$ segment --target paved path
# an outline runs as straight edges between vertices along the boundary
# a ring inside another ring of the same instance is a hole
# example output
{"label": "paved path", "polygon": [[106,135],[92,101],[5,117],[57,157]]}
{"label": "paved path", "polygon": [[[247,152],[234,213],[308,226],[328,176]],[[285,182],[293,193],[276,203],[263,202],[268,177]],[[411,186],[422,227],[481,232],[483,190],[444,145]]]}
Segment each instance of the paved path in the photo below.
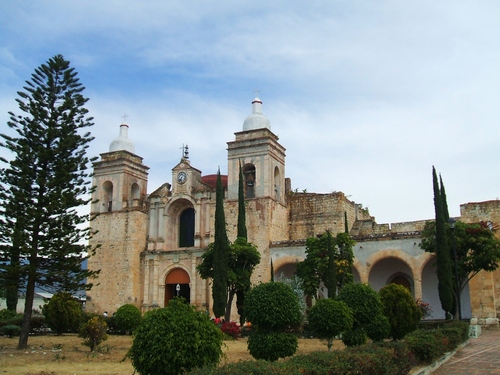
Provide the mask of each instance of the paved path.
{"label": "paved path", "polygon": [[452,358],[433,373],[433,375],[493,375],[495,374],[500,375],[500,330],[482,330],[481,335],[477,338],[471,338],[468,344],[458,351]]}

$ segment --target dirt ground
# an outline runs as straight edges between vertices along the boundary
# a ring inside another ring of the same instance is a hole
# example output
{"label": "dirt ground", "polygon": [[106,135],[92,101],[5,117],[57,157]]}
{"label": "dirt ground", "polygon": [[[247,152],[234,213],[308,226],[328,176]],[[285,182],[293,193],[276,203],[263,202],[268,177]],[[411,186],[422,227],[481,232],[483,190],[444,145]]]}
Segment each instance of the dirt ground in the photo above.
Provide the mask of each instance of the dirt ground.
{"label": "dirt ground", "polygon": [[[88,347],[81,345],[82,340],[75,335],[67,335],[59,336],[48,335],[30,337],[28,342],[29,350],[17,350],[18,338],[0,337],[0,375],[104,375],[133,374],[134,370],[130,360],[126,356],[133,339],[129,336],[109,336],[108,340],[103,343],[101,352],[97,354],[91,354]],[[253,360],[247,349],[247,341],[244,337],[240,339],[224,341],[223,349],[225,356],[221,363],[236,362],[243,360]],[[297,354],[328,350],[325,341],[314,339],[299,339],[299,348]],[[336,341],[333,348],[344,348],[343,343]]]}

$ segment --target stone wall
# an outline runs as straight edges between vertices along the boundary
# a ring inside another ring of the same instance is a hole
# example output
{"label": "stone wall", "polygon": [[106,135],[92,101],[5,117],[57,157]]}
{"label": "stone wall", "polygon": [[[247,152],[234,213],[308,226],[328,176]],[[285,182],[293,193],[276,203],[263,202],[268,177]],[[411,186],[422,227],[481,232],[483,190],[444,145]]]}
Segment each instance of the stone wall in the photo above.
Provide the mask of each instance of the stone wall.
{"label": "stone wall", "polygon": [[126,303],[130,303],[139,307],[142,299],[140,253],[146,249],[147,213],[137,210],[135,211],[102,213],[91,222],[93,228],[100,229],[89,242],[91,246],[100,245],[95,255],[88,259],[88,268],[92,270],[101,270],[101,276],[91,282],[95,284],[91,291],[87,292],[87,311],[101,313],[107,310],[110,314]]}
{"label": "stone wall", "polygon": [[[485,318],[495,318],[500,317],[500,269],[493,272],[488,272],[482,271],[474,277],[469,282],[472,313],[474,317]],[[481,222],[479,221],[491,222],[496,229],[500,223],[500,200],[492,200],[483,202],[468,203],[460,205],[461,216],[461,220],[468,223]],[[498,229],[496,233],[497,238],[500,238]]]}

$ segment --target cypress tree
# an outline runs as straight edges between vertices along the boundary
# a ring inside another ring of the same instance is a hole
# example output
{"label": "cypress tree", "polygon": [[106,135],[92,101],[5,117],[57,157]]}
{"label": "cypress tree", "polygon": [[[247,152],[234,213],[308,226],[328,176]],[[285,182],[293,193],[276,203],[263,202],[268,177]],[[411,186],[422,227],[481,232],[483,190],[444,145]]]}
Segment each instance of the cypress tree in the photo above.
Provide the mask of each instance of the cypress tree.
{"label": "cypress tree", "polygon": [[237,237],[243,238],[247,241],[246,215],[246,212],[244,196],[245,196],[244,191],[244,182],[242,169],[240,161],[239,168],[239,175],[238,198],[238,210],[237,233]]}
{"label": "cypress tree", "polygon": [[335,298],[336,294],[337,284],[336,276],[335,257],[334,247],[332,243],[332,237],[331,232],[327,229],[327,243],[328,263],[327,280],[328,298]]}
{"label": "cypress tree", "polygon": [[443,209],[443,213],[445,224],[447,224],[450,218],[449,213],[448,207],[446,194],[444,186],[442,179],[441,174],[439,175],[440,185],[440,195]]}
{"label": "cypress tree", "polygon": [[0,172],[0,240],[4,245],[1,250],[3,261],[0,267],[1,282],[8,285],[13,293],[19,287],[25,291],[26,299],[18,349],[26,349],[28,342],[35,287],[51,291],[75,292],[83,288],[90,289],[91,285],[87,281],[98,273],[81,269],[82,260],[94,253],[94,249],[82,244],[90,237],[89,227],[81,228],[89,219],[88,215],[80,215],[76,210],[90,203],[90,175],[87,167],[93,159],[86,157],[86,150],[93,138],[86,128],[93,126],[92,117],[87,117],[88,111],[84,106],[88,99],[81,94],[84,89],[69,62],[60,55],[56,55],[37,68],[18,95],[17,103],[24,115],[16,115],[10,111],[8,126],[16,135],[1,134],[2,141],[0,146],[15,155],[12,160],[1,159],[6,165]]}
{"label": "cypress tree", "polygon": [[223,203],[224,193],[219,169],[217,174],[216,193],[215,224],[215,230],[213,248],[213,284],[212,288],[213,306],[213,310],[215,317],[222,317],[225,313],[227,298],[228,270],[228,255],[229,241],[227,236],[225,216]]}
{"label": "cypress tree", "polygon": [[446,232],[446,226],[444,209],[443,204],[443,195],[439,186],[436,171],[433,165],[433,179],[434,201],[435,211],[436,233],[436,247],[437,265],[438,291],[441,305],[447,316],[447,319],[452,313],[454,300],[453,293],[453,280],[451,262]]}
{"label": "cypress tree", "polygon": [[347,212],[345,210],[344,212],[344,229],[345,233],[349,233],[349,229],[347,216]]}

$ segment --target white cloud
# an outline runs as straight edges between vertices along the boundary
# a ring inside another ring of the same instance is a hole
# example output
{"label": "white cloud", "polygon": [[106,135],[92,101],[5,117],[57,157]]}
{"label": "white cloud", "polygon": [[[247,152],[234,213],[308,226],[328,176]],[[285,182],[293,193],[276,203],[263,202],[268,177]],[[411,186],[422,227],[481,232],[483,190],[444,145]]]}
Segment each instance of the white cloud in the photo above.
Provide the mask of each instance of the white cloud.
{"label": "white cloud", "polygon": [[341,191],[368,208],[379,222],[425,219],[433,216],[431,174],[432,164],[443,174],[452,213],[457,216],[460,203],[497,198],[500,177],[493,167],[497,157],[500,73],[499,24],[497,20],[500,4],[488,1],[462,2],[337,1],[308,3],[235,1],[223,4],[219,2],[107,1],[68,2],[43,0],[35,3],[3,2],[0,6],[0,31],[3,37],[0,47],[0,122],[7,123],[7,110],[15,110],[15,96],[35,67],[58,52],[70,59],[86,88],[91,113],[95,118],[93,154],[107,151],[125,112],[136,150],[150,167],[150,191],[171,178],[171,168],[179,161],[181,144],[190,144],[192,165],[207,173],[227,169],[226,141],[231,141],[250,111],[255,88],[264,102],[264,112],[287,151],[287,173],[294,187],[320,192]]}

